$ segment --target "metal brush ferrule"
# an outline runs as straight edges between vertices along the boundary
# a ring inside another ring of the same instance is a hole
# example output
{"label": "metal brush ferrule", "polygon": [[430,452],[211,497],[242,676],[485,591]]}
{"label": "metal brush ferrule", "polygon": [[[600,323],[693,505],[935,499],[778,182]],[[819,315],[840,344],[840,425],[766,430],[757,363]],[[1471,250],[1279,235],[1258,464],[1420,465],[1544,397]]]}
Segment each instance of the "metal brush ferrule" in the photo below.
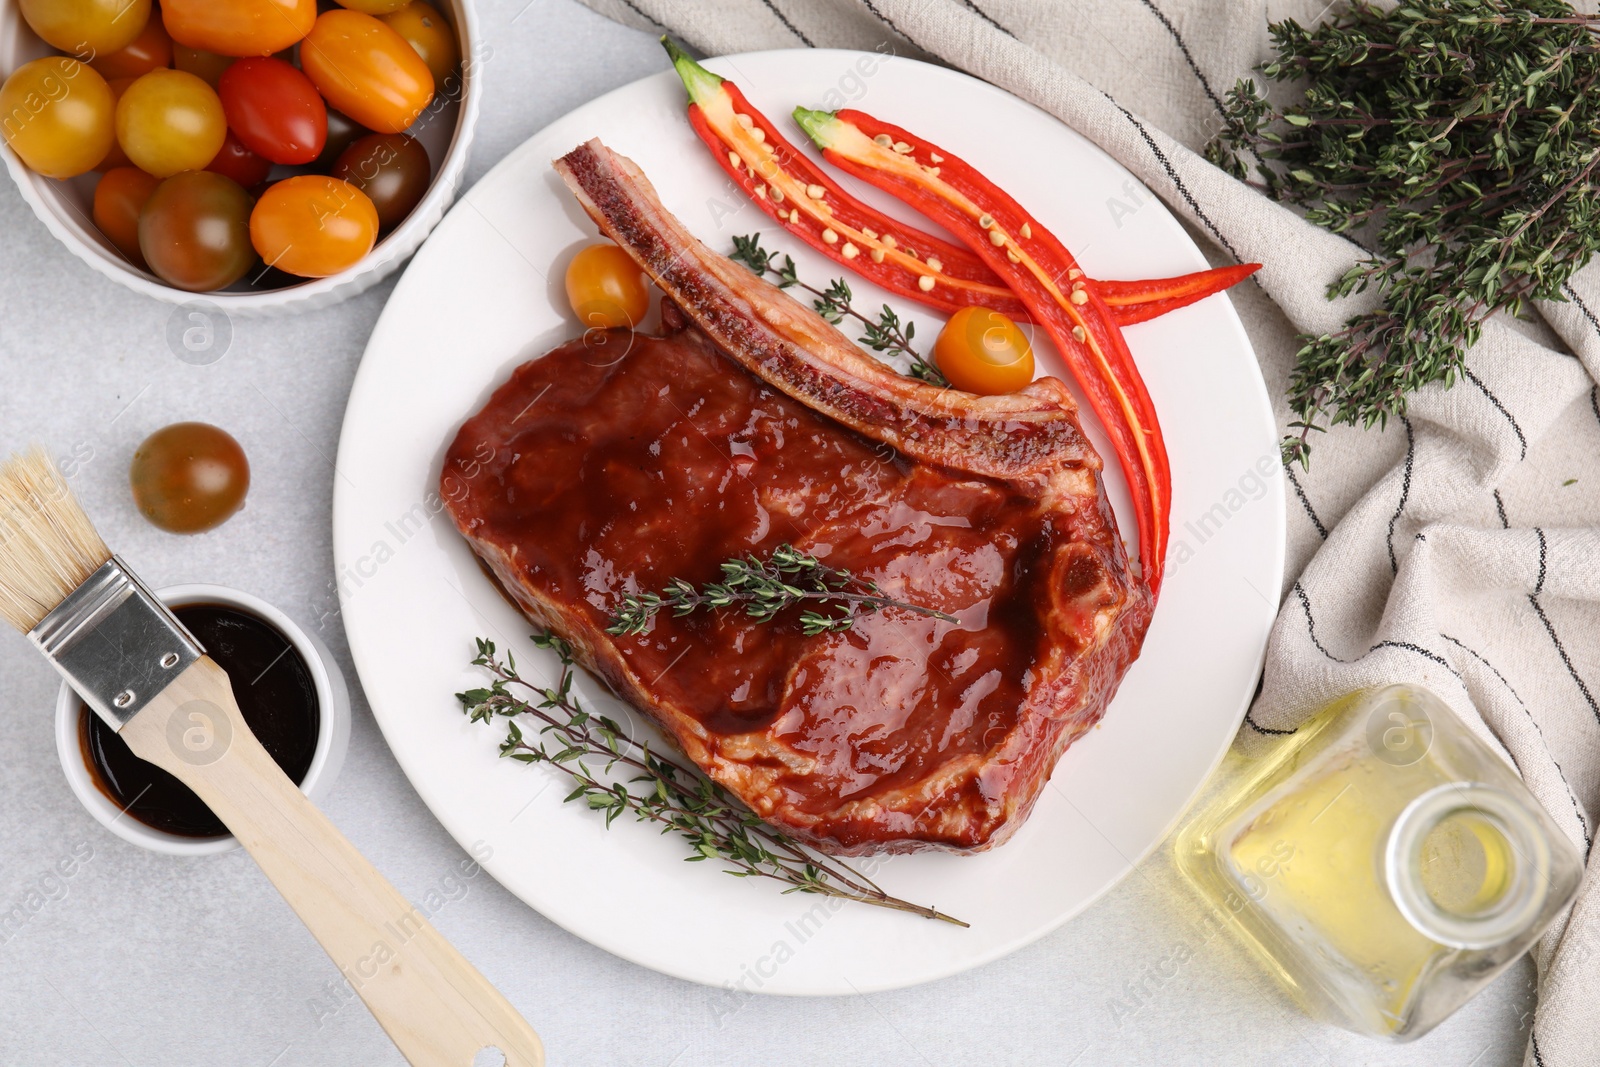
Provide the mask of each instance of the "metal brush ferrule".
{"label": "metal brush ferrule", "polygon": [[206,652],[169,609],[138,578],[119,557],[113,556],[39,622],[28,635],[86,702],[108,723],[119,730],[181,673]]}

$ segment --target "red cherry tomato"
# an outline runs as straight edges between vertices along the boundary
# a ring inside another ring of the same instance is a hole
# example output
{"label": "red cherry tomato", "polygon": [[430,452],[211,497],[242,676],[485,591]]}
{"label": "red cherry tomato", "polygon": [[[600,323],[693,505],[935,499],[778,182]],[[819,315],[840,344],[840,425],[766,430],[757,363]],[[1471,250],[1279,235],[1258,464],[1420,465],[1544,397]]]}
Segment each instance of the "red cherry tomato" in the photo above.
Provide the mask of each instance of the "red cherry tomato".
{"label": "red cherry tomato", "polygon": [[263,182],[271,170],[272,162],[252,152],[240,142],[231,129],[227,134],[222,147],[205,169],[228,177],[247,189]]}
{"label": "red cherry tomato", "polygon": [[300,51],[302,68],[330,106],[378,133],[400,133],[412,124],[431,101],[434,90],[433,77],[426,63],[403,37],[375,17],[350,10],[334,9],[320,15]]}
{"label": "red cherry tomato", "polygon": [[255,249],[269,265],[300,277],[326,277],[355,265],[373,248],[379,228],[378,214],[370,198],[347,182],[324,175],[299,175],[274,183],[262,196],[250,214],[249,231]]}
{"label": "red cherry tomato", "polygon": [[95,224],[120,252],[138,267],[143,268],[147,265],[139,245],[139,218],[143,207],[160,183],[158,179],[132,166],[121,166],[107,171],[99,180],[95,188],[92,212]]}
{"label": "red cherry tomato", "polygon": [[166,29],[174,41],[188,47],[230,56],[267,56],[289,47],[305,37],[316,19],[316,0],[165,0],[161,13]]}
{"label": "red cherry tomato", "polygon": [[239,59],[221,74],[217,88],[229,129],[247,149],[277,164],[299,165],[314,161],[322,151],[327,133],[327,110],[310,79],[289,64],[276,58],[255,57]]}
{"label": "red cherry tomato", "polygon": [[120,50],[100,55],[91,61],[90,65],[109,81],[120,78],[137,77],[152,70],[170,66],[173,58],[172,43],[160,19],[152,17],[148,19],[142,31],[130,43]]}

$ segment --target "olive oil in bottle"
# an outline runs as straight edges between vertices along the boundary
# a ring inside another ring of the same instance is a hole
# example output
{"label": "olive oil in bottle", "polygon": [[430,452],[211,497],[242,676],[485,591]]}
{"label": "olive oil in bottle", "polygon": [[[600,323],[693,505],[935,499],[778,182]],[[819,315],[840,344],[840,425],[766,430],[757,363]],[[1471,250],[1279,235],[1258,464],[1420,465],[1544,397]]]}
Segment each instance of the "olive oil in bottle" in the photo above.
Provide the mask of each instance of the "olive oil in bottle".
{"label": "olive oil in bottle", "polygon": [[1230,924],[1309,1011],[1350,1029],[1391,1040],[1410,1040],[1432,1028],[1523,953],[1575,895],[1582,872],[1581,856],[1508,766],[1433,694],[1412,685],[1355,693],[1323,711],[1263,760],[1229,759],[1215,787],[1176,837],[1178,866],[1199,891],[1230,917]]}

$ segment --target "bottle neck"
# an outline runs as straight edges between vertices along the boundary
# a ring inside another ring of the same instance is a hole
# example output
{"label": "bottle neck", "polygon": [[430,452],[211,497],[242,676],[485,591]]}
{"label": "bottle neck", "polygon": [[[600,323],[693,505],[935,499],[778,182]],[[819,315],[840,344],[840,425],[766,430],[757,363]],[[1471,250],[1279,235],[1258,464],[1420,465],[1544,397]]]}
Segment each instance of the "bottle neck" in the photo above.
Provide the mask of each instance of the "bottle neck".
{"label": "bottle neck", "polygon": [[1401,813],[1390,832],[1384,853],[1385,877],[1392,899],[1406,920],[1422,934],[1443,945],[1470,950],[1490,949],[1519,936],[1538,920],[1549,890],[1551,855],[1536,816],[1522,802],[1501,789],[1477,783],[1455,783],[1438,786],[1413,800]]}

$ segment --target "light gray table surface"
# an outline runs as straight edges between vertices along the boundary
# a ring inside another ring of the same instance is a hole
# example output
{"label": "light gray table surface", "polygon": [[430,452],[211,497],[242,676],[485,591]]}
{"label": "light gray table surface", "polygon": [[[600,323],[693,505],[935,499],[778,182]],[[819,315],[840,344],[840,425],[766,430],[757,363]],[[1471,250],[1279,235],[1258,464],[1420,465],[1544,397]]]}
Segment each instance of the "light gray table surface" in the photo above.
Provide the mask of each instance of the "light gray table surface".
{"label": "light gray table surface", "polygon": [[[166,342],[170,309],[99,277],[54,241],[7,181],[0,204],[0,449],[42,439],[58,453],[90,456],[74,484],[105,535],[153,584],[216,581],[261,595],[325,637],[352,681],[355,717],[348,761],[324,809],[353,842],[414,901],[436,890],[451,898],[433,920],[542,1032],[553,1065],[674,1065],[961,1064],[1156,1065],[1359,1064],[1500,1067],[1520,1063],[1533,1003],[1531,966],[1524,961],[1429,1037],[1409,1046],[1378,1045],[1305,1019],[1234,944],[1199,927],[1164,846],[1082,916],[1007,959],[919,988],[840,999],[743,998],[653,973],[602,952],[555,926],[483,875],[461,879],[462,851],[432,817],[393,760],[360,694],[331,592],[331,467],[351,379],[393,281],[330,309],[296,316],[236,321],[230,351],[210,367],[179,361]],[[61,777],[51,730],[57,676],[9,629],[0,644],[0,915],[33,898],[26,921],[0,930],[0,1064],[168,1067],[345,1067],[403,1062],[359,1002],[331,1011],[337,972],[243,851],[202,859],[165,858],[123,843],[86,815]],[[494,47],[468,183],[551,120],[606,91],[664,68],[655,39],[608,22],[570,0],[478,0],[483,30]],[[217,531],[190,539],[160,533],[137,517],[126,486],[130,454],[148,432],[186,418],[212,421],[237,435],[251,457],[254,481],[245,511]],[[67,880],[47,878],[59,859],[91,853]]]}

